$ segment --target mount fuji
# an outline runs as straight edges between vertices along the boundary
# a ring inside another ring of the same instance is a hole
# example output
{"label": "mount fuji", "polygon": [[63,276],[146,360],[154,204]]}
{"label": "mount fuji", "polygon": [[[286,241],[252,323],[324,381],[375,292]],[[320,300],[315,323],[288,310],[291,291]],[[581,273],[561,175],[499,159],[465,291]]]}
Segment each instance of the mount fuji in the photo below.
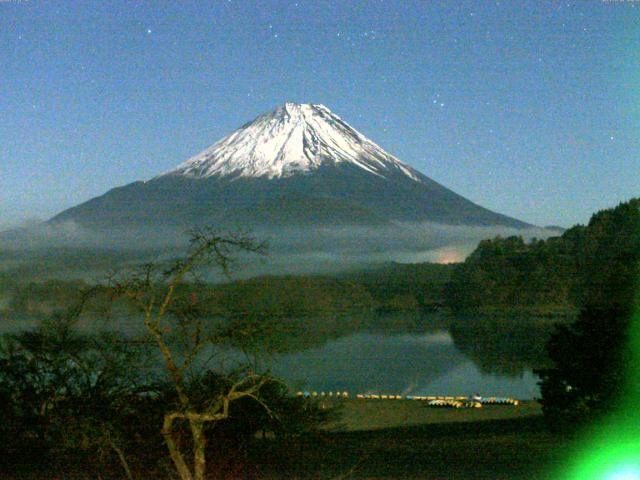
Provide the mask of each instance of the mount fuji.
{"label": "mount fuji", "polygon": [[410,222],[431,222],[445,225],[526,228],[528,224],[481,207],[439,184],[401,161],[364,136],[323,105],[287,103],[258,117],[172,170],[146,181],[139,181],[117,188],[61,213],[50,220],[50,224],[72,221],[84,226],[104,229],[163,226],[190,227],[201,223],[222,227],[275,228],[284,226],[381,225]]}

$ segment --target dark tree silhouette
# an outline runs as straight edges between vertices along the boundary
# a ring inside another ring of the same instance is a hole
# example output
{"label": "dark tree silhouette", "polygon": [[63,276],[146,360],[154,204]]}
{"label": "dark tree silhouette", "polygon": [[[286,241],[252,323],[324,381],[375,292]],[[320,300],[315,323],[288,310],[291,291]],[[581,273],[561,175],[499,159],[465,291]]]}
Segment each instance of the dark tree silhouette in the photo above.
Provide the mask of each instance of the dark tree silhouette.
{"label": "dark tree silhouette", "polygon": [[[264,245],[255,242],[252,238],[242,235],[221,235],[211,229],[203,228],[191,232],[191,243],[186,255],[165,268],[157,264],[147,264],[136,274],[111,279],[108,288],[114,299],[119,297],[127,299],[142,313],[142,321],[162,359],[162,363],[178,401],[165,412],[161,432],[176,470],[181,480],[204,480],[207,468],[206,459],[207,442],[206,427],[229,418],[231,404],[241,399],[251,398],[270,411],[259,395],[261,389],[272,380],[268,376],[256,374],[249,370],[238,372],[222,390],[210,394],[205,401],[199,401],[189,387],[189,374],[198,363],[199,358],[206,354],[209,347],[219,344],[222,340],[201,310],[196,293],[184,288],[189,281],[197,282],[199,268],[214,267],[227,274],[240,253],[263,253]],[[180,427],[185,425],[191,436],[191,451],[182,444]],[[175,332],[180,341],[175,341]]]}
{"label": "dark tree silhouette", "polygon": [[577,261],[579,266],[582,308],[577,320],[573,324],[559,326],[547,345],[548,355],[555,366],[539,371],[543,410],[551,426],[558,428],[579,426],[593,420],[610,411],[620,402],[628,385],[627,370],[632,357],[629,342],[630,323],[637,303],[637,293],[640,256],[640,199],[635,199],[612,209],[602,211],[594,215],[585,230],[583,242]]}

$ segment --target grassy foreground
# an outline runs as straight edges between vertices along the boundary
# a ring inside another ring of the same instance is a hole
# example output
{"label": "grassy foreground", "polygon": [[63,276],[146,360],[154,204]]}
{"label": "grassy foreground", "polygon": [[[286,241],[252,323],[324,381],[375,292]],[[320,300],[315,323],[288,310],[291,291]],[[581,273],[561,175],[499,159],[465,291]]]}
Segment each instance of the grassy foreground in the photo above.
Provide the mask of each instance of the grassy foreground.
{"label": "grassy foreground", "polygon": [[[285,480],[409,479],[450,480],[556,480],[555,473],[574,445],[571,441],[550,433],[546,428],[537,402],[526,402],[518,406],[486,406],[480,409],[441,409],[427,407],[426,402],[406,400],[333,400],[341,415],[322,432],[300,437],[257,438],[239,450],[223,448],[210,441],[210,474],[206,479]],[[127,480],[117,465],[112,472],[86,473],[82,467],[80,458],[60,459],[56,467],[3,472],[0,477],[17,480]],[[135,476],[135,480],[175,479],[169,468],[163,472],[156,470]]]}
{"label": "grassy foreground", "polygon": [[501,420],[542,415],[540,403],[532,401],[524,402],[517,406],[505,405],[492,405],[477,409],[467,408],[463,409],[441,408],[428,407],[426,401],[410,400],[360,400],[350,399],[331,402],[326,400],[327,406],[338,405],[340,417],[328,426],[328,430],[337,431],[360,431],[413,426],[417,425],[447,423],[452,422],[476,422],[486,420]]}
{"label": "grassy foreground", "polygon": [[570,442],[548,432],[545,427],[538,403],[527,402],[520,406],[493,406],[476,409],[457,410],[428,408],[424,402],[412,401],[366,401],[349,400],[343,402],[341,419],[322,434],[290,440],[284,444],[261,445],[259,458],[254,459],[259,478],[318,479],[542,479],[553,479],[553,472],[564,457]]}

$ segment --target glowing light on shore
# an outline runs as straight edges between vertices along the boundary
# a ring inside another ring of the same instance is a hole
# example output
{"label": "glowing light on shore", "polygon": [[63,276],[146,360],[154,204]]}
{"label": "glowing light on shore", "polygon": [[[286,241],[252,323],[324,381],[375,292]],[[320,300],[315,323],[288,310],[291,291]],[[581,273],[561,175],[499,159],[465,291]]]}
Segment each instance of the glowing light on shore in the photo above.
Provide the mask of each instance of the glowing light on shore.
{"label": "glowing light on shore", "polygon": [[464,251],[460,248],[453,246],[449,246],[438,249],[432,251],[433,259],[434,263],[442,264],[446,264],[462,262],[468,256],[468,252]]}

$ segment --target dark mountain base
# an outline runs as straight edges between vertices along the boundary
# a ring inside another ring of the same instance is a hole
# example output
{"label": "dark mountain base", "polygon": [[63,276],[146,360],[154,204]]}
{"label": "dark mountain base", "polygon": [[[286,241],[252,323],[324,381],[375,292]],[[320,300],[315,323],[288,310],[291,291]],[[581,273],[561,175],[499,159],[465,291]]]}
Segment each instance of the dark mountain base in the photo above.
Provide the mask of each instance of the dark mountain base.
{"label": "dark mountain base", "polygon": [[107,229],[126,226],[176,225],[186,227],[201,224],[255,228],[267,226],[326,225],[378,225],[396,222],[431,222],[453,225],[496,226],[524,228],[530,225],[503,215],[492,212],[469,201],[424,176],[419,182],[398,173],[385,178],[365,173],[351,165],[322,167],[311,174],[299,174],[284,178],[244,178],[214,177],[198,179],[175,175],[159,177],[147,182],[138,182],[112,190],[101,196],[63,212],[51,220],[52,225],[71,220],[85,226]]}

